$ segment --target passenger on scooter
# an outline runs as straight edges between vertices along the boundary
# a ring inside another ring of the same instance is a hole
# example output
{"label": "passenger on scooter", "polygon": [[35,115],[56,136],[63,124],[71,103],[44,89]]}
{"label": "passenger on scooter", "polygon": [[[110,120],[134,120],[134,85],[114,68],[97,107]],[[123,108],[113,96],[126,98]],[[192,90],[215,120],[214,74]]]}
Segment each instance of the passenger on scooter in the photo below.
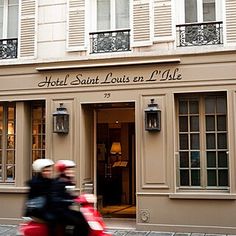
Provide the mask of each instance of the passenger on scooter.
{"label": "passenger on scooter", "polygon": [[70,160],[60,160],[55,164],[55,168],[58,174],[58,176],[55,180],[53,184],[52,191],[52,206],[54,210],[54,213],[57,217],[57,222],[66,225],[74,225],[73,236],[85,236],[89,235],[89,226],[81,212],[72,209],[69,207],[73,204],[74,200],[77,196],[73,195],[69,190],[68,192],[68,187],[75,186],[75,178],[74,171],[75,163]]}
{"label": "passenger on scooter", "polygon": [[32,217],[41,220],[46,223],[48,224],[50,232],[54,232],[52,227],[54,219],[53,213],[52,213],[50,205],[51,199],[50,201],[52,183],[53,183],[52,175],[54,162],[52,160],[48,159],[38,159],[33,162],[32,166],[35,173],[31,180],[27,181],[27,186],[29,186],[29,190],[26,202],[29,200],[31,200],[41,196],[44,198],[45,202],[44,206],[42,208],[33,210],[32,208],[27,208],[27,205],[25,210],[24,215],[28,217]]}

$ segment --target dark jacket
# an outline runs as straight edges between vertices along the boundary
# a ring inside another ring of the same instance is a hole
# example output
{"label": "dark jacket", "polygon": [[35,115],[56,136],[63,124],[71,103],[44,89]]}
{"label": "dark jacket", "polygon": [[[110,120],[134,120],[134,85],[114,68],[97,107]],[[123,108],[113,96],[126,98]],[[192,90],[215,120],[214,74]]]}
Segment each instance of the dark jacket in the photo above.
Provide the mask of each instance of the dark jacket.
{"label": "dark jacket", "polygon": [[32,179],[27,182],[27,186],[29,186],[29,190],[28,194],[27,199],[32,199],[36,197],[43,196],[45,197],[46,201],[45,207],[44,207],[39,211],[29,211],[26,206],[24,215],[27,216],[32,217],[36,217],[46,221],[48,221],[52,220],[53,217],[50,208],[51,210],[51,190],[53,181],[52,179],[44,178],[43,178],[41,174],[37,174],[39,175],[33,177]]}
{"label": "dark jacket", "polygon": [[53,180],[51,195],[52,207],[52,208],[56,215],[57,214],[58,214],[65,211],[66,210],[72,205],[74,201],[72,200],[77,196],[72,195],[67,189],[67,186],[74,186],[74,185],[70,180],[69,178],[63,175]]}

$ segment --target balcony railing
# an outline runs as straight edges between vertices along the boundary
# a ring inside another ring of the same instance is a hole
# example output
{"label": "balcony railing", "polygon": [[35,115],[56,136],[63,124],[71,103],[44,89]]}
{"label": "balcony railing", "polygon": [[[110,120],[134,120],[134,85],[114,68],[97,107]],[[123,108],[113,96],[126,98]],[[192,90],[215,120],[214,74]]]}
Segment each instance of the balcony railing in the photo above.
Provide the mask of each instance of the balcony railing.
{"label": "balcony railing", "polygon": [[18,40],[17,38],[13,38],[11,39],[0,39],[0,60],[3,59],[10,59],[17,58],[17,50]]}
{"label": "balcony railing", "polygon": [[223,44],[223,24],[222,20],[217,22],[213,22],[195,23],[182,24],[176,25],[177,31],[177,37],[176,42],[178,47],[192,46],[196,46],[211,45]]}
{"label": "balcony railing", "polygon": [[90,33],[91,53],[100,53],[117,52],[130,51],[130,32],[129,28],[124,30],[108,31],[98,32],[94,32]]}

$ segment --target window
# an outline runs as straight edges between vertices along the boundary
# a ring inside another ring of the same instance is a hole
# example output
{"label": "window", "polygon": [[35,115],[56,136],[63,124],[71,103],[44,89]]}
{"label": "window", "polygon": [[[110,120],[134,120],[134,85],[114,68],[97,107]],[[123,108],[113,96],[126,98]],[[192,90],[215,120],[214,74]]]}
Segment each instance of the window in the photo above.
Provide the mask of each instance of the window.
{"label": "window", "polygon": [[17,38],[18,36],[18,0],[0,0],[0,39]]}
{"label": "window", "polygon": [[176,15],[177,23],[176,27],[177,33],[177,46],[193,46],[214,45],[223,44],[223,21],[222,23],[223,1],[221,0],[179,0],[176,6]]}
{"label": "window", "polygon": [[15,127],[15,103],[1,103],[0,106],[0,182],[5,183],[10,183],[15,181]]}
{"label": "window", "polygon": [[216,19],[216,11],[215,0],[185,0],[185,23],[201,22],[210,21],[215,21]]}
{"label": "window", "polygon": [[185,188],[212,189],[227,188],[229,184],[228,177],[228,157],[227,153],[228,149],[227,132],[227,105],[226,96],[223,92],[222,94],[201,94],[197,96],[178,96],[177,100],[178,104],[178,151],[179,155],[178,164],[178,186]]}
{"label": "window", "polygon": [[39,101],[37,102],[33,102],[31,106],[32,127],[32,161],[34,161],[37,159],[41,158],[45,158],[45,102],[43,101]]}
{"label": "window", "polygon": [[125,29],[129,28],[129,1],[127,0],[97,0],[97,30],[100,31],[119,29]]}
{"label": "window", "polygon": [[179,0],[177,1],[176,2],[176,14],[177,24],[194,23],[212,22],[217,21],[222,21],[223,17],[223,1],[221,0]]}

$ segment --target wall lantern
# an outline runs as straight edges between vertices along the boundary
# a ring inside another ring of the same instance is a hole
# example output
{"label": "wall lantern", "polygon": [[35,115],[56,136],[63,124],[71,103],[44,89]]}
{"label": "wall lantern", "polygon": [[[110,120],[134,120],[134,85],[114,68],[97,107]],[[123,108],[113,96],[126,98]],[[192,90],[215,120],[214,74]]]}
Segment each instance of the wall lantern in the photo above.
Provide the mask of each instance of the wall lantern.
{"label": "wall lantern", "polygon": [[64,106],[63,108],[63,103],[60,103],[60,107],[58,107],[56,112],[53,113],[53,131],[54,133],[63,134],[67,134],[69,131],[69,115],[66,108]]}
{"label": "wall lantern", "polygon": [[151,99],[151,103],[149,105],[148,103],[148,108],[145,109],[145,130],[148,131],[160,131],[161,129],[161,111],[158,106],[158,104],[154,103],[154,99]]}

